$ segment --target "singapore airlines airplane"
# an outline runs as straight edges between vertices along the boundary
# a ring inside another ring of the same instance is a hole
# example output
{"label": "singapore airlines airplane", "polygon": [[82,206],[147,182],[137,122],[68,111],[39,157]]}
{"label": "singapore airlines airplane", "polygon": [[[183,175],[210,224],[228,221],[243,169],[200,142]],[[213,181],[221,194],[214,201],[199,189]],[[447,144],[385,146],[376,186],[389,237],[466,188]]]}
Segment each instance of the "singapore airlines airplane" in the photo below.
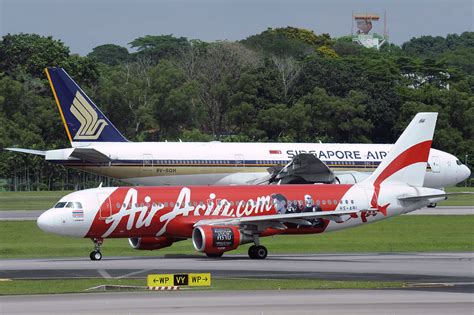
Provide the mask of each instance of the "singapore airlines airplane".
{"label": "singapore airlines airplane", "polygon": [[[370,175],[388,153],[392,144],[276,143],[232,143],[210,142],[128,142],[92,101],[62,68],[46,68],[45,72],[50,83],[68,137],[71,143],[71,148],[44,151],[15,148],[6,148],[8,150],[44,156],[47,161],[122,180],[135,185],[232,185],[274,183],[280,184],[291,183],[332,183],[351,184],[359,182]],[[470,176],[470,170],[453,155],[431,148],[424,183],[426,187],[439,188],[456,184]]]}
{"label": "singapore airlines airplane", "polygon": [[38,226],[44,231],[58,234],[92,239],[96,247],[90,254],[90,260],[99,260],[103,257],[100,248],[105,238],[129,238],[130,245],[135,249],[150,250],[171,246],[174,242],[191,238],[195,249],[212,257],[220,257],[224,252],[236,249],[240,244],[253,243],[248,252],[250,259],[264,259],[269,251],[260,244],[260,237],[284,234],[302,234],[321,233],[348,228],[409,212],[446,199],[448,194],[441,190],[423,187],[427,162],[438,113],[419,113],[414,118],[387,155],[373,173],[363,181],[354,185],[333,184],[323,185],[290,185],[163,187],[122,187],[98,188],[75,192],[65,196],[51,209],[43,213],[37,220]]}

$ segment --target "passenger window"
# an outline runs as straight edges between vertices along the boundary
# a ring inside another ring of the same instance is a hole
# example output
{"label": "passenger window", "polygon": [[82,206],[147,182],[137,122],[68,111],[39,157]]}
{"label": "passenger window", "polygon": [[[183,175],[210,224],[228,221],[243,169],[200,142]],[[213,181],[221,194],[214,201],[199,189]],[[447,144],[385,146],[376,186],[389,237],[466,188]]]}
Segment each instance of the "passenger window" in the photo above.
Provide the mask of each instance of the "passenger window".
{"label": "passenger window", "polygon": [[317,200],[316,202],[317,206],[320,206],[320,200]]}
{"label": "passenger window", "polygon": [[121,204],[120,203],[116,203],[116,207],[118,210],[121,206]]}
{"label": "passenger window", "polygon": [[328,200],[328,205],[331,205],[332,204],[331,200]]}
{"label": "passenger window", "polygon": [[345,203],[348,204],[349,203],[348,200],[345,200]]}
{"label": "passenger window", "polygon": [[354,204],[354,200],[351,200],[351,204]]}
{"label": "passenger window", "polygon": [[326,203],[326,201],[324,200],[322,200],[322,205],[325,205]]}

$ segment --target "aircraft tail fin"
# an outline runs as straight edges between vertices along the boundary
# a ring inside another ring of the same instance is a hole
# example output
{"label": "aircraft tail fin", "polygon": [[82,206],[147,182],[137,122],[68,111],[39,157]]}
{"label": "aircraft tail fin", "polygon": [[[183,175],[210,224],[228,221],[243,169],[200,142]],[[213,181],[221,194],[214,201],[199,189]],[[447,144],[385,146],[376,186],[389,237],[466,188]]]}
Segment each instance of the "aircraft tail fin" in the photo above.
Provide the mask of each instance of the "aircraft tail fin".
{"label": "aircraft tail fin", "polygon": [[393,145],[388,154],[382,161],[376,170],[366,179],[360,184],[366,184],[373,185],[375,190],[371,203],[373,207],[377,206],[378,193],[382,183],[392,183],[396,182],[418,187],[423,186],[425,173],[438,113],[418,113],[413,119],[394,145]]}
{"label": "aircraft tail fin", "polygon": [[63,68],[50,67],[45,69],[46,74],[61,115],[68,137],[73,147],[74,143],[89,142],[127,142],[125,138],[108,119],[77,84],[67,73]]}

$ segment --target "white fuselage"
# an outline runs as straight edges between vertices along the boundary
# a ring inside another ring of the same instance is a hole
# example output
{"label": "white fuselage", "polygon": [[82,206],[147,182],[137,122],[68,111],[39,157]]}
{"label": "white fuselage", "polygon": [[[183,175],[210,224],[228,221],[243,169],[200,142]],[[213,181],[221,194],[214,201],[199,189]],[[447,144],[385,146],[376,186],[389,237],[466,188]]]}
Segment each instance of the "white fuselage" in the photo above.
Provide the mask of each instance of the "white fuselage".
{"label": "white fuselage", "polygon": [[[345,174],[351,177],[350,172],[370,173],[375,169],[391,148],[392,144],[339,144],[307,143],[233,143],[211,142],[93,142],[89,143],[72,143],[75,148],[93,148],[109,158],[109,162],[85,162],[71,156],[74,148],[47,151],[45,160],[122,180],[135,185],[231,185],[248,184],[265,176],[269,167],[277,165],[285,165],[298,153],[313,153],[326,164],[336,174]],[[424,184],[427,187],[438,188],[456,184],[469,176],[470,172],[468,168],[460,163],[453,155],[431,148]],[[342,183],[355,183],[347,178]]]}

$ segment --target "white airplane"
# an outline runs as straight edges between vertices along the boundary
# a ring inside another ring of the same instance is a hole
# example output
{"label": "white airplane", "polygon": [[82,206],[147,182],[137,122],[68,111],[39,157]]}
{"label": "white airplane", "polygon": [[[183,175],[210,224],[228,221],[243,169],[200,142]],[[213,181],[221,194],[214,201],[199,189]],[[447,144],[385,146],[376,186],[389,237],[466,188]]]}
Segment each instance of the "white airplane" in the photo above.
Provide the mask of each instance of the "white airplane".
{"label": "white airplane", "polygon": [[[210,142],[130,142],[125,138],[62,68],[47,68],[45,71],[49,81],[69,139],[71,143],[71,148],[44,151],[18,148],[7,148],[7,150],[44,156],[47,161],[118,179],[136,185],[232,185],[274,183],[332,183],[351,184],[359,182],[370,175],[388,153],[392,144],[283,143],[232,143]],[[461,163],[455,156],[439,150],[431,149],[424,181],[424,187],[440,188],[456,184],[470,176],[470,169]]]}
{"label": "white airplane", "polygon": [[283,234],[302,234],[321,233],[353,227],[409,212],[446,199],[449,194],[441,190],[423,187],[426,166],[438,113],[419,113],[414,118],[387,156],[372,174],[362,182],[352,185],[333,184],[323,185],[273,185],[162,187],[122,187],[96,188],[72,193],[63,197],[54,208],[47,210],[38,218],[37,223],[42,230],[61,235],[93,239],[96,248],[90,254],[90,260],[99,260],[103,257],[100,248],[105,238],[128,238],[133,249],[152,250],[170,246],[177,241],[191,238],[195,249],[212,257],[220,257],[224,252],[236,249],[240,244],[253,243],[248,252],[251,259],[264,259],[269,251],[259,243],[261,237]]}

